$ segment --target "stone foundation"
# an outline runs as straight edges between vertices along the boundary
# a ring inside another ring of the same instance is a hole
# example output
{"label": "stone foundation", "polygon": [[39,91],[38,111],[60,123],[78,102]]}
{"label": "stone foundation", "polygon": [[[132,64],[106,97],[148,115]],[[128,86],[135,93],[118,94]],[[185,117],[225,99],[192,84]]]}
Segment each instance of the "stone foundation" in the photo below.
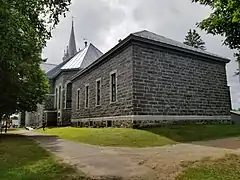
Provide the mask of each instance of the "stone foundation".
{"label": "stone foundation", "polygon": [[178,125],[191,124],[233,124],[233,123],[230,116],[116,116],[114,117],[103,117],[99,118],[77,119],[72,119],[72,126],[77,127],[92,127],[96,128],[105,127],[128,128],[138,128],[149,127],[165,125],[175,125],[180,124]]}

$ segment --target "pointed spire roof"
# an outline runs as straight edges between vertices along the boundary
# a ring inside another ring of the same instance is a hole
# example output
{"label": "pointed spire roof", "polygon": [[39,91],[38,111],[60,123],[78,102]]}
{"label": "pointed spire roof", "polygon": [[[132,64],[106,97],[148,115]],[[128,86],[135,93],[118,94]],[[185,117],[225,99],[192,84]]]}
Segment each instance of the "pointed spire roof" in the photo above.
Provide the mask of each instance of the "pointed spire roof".
{"label": "pointed spire roof", "polygon": [[70,57],[76,54],[77,52],[76,43],[75,39],[74,26],[74,22],[72,18],[72,27],[70,36],[68,48],[68,52]]}

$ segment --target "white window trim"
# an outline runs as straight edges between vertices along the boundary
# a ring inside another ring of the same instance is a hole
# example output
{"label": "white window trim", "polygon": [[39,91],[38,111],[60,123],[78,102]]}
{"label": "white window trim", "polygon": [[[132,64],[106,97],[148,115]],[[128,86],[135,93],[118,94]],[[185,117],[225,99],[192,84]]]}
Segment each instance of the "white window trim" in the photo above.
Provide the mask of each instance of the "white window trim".
{"label": "white window trim", "polygon": [[[101,78],[97,78],[99,79],[96,79],[96,86],[95,90],[96,94],[95,96],[96,98],[96,102],[95,103],[96,107],[99,106],[101,106],[101,101],[102,97],[101,96],[102,90],[101,86],[102,88]],[[100,81],[100,101],[98,105],[97,103],[97,82]]]}
{"label": "white window trim", "polygon": [[[61,103],[62,97],[62,93],[63,89],[62,84],[59,84],[58,89],[58,100],[57,109],[60,110],[62,109],[62,101]],[[60,86],[61,88],[61,92],[59,92]],[[60,102],[60,106],[59,108],[59,104]],[[59,97],[60,97],[60,98],[59,99]]]}
{"label": "white window trim", "polygon": [[70,109],[72,108],[68,108],[66,107],[67,103],[67,86],[70,82],[71,84],[71,81],[67,81],[65,84],[65,102],[64,109]]}
{"label": "white window trim", "polygon": [[[110,104],[113,104],[117,102],[118,101],[117,98],[117,90],[118,92],[117,83],[117,70],[112,70],[114,71],[111,71],[109,75],[110,79],[109,81],[110,93]],[[115,74],[116,78],[116,101],[112,102],[112,88],[111,75],[114,74]]]}
{"label": "white window trim", "polygon": [[[80,96],[81,98],[80,93],[81,92],[79,87],[77,90],[76,96],[77,94],[76,103],[76,110],[80,110]],[[78,103],[78,95],[79,97],[79,106]],[[78,94],[78,92],[79,92],[79,93]]]}
{"label": "white window trim", "polygon": [[[84,102],[85,109],[88,109],[89,107],[89,103],[90,105],[89,100],[90,100],[89,93],[90,95],[89,91],[90,91],[89,87],[89,83],[87,84],[85,84],[85,91],[84,89],[85,93],[85,99],[84,97],[85,101],[84,99],[85,104]],[[88,87],[88,107],[86,107],[86,98],[87,100],[86,96],[87,98],[86,87]]]}
{"label": "white window trim", "polygon": [[55,103],[55,108],[58,109],[58,96],[59,98],[58,94],[58,90],[59,92],[58,87],[56,87],[55,90],[55,98],[54,105]]}

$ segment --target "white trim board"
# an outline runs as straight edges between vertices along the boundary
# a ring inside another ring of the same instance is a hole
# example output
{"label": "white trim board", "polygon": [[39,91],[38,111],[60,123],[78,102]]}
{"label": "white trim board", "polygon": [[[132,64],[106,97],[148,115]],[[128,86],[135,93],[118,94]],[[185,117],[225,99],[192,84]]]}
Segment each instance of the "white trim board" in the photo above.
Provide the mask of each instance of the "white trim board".
{"label": "white trim board", "polygon": [[149,120],[170,120],[168,121],[177,120],[222,120],[222,119],[226,120],[230,120],[231,118],[230,114],[229,116],[195,116],[197,115],[193,116],[170,116],[158,115],[160,116],[156,115],[134,115],[133,118],[133,120],[144,120],[142,121]]}
{"label": "white trim board", "polygon": [[172,121],[176,121],[187,120],[185,121],[192,120],[227,120],[231,120],[231,116],[230,115],[228,116],[174,116],[148,115],[132,115],[128,116],[117,116],[103,117],[89,118],[75,119],[71,119],[72,122],[83,121],[90,121],[88,120],[95,121],[106,121],[110,120],[114,121],[119,120],[131,120],[144,121],[151,120]]}

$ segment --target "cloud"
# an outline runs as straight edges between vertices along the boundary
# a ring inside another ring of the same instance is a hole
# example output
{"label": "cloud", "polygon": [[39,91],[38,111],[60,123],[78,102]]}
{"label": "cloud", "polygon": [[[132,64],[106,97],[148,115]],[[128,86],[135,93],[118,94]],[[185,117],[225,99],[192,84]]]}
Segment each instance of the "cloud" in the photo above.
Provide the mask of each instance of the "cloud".
{"label": "cloud", "polygon": [[[83,47],[83,38],[86,38],[102,51],[105,52],[111,48],[117,43],[119,39],[123,39],[131,33],[145,29],[149,30],[169,38],[182,42],[183,41],[188,30],[196,27],[196,23],[207,17],[211,11],[209,8],[196,4],[191,3],[191,0],[182,1],[178,0],[173,0],[169,1],[163,0],[86,0],[73,0],[70,10],[67,14],[67,18],[62,18],[58,27],[53,32],[53,38],[48,43],[44,51],[43,56],[48,58],[50,63],[60,63],[63,55],[63,51],[66,47],[70,36],[71,21],[71,17],[74,16],[75,28],[75,33],[78,48]],[[219,36],[205,35],[207,34],[199,29],[197,29],[205,43],[206,41],[207,50],[216,54],[233,59],[227,66],[228,78],[228,83],[232,86],[234,90],[231,90],[234,107],[240,107],[240,94],[235,88],[240,88],[238,81],[238,77],[233,76],[238,64],[234,61],[233,52],[226,47],[222,46],[221,42],[223,38]]]}
{"label": "cloud", "polygon": [[44,57],[48,57],[50,62],[55,63],[60,63],[63,55],[63,52],[67,45],[69,39],[70,33],[72,16],[74,18],[75,34],[78,48],[83,48],[83,39],[87,39],[88,41],[93,43],[101,49],[102,44],[104,44],[105,40],[108,36],[109,32],[111,28],[116,26],[123,21],[125,15],[121,8],[112,5],[108,1],[104,0],[99,0],[95,1],[91,0],[83,0],[79,1],[75,0],[70,7],[70,12],[67,13],[67,18],[61,18],[60,24],[58,26],[53,32],[53,38],[48,42],[47,46],[44,51]]}

